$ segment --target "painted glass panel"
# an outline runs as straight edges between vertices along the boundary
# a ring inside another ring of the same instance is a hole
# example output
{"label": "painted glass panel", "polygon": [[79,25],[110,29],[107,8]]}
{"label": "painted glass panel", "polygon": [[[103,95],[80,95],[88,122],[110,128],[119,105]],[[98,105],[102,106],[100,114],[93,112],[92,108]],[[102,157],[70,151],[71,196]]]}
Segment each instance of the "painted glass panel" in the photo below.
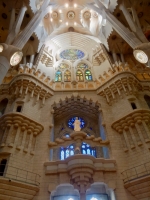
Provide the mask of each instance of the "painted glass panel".
{"label": "painted glass panel", "polygon": [[86,70],[85,73],[85,79],[89,81],[92,81],[92,75],[90,71],[91,70]]}
{"label": "painted glass panel", "polygon": [[79,63],[77,67],[78,68],[82,69],[83,70],[88,68],[88,65],[84,63]]}
{"label": "painted glass panel", "polygon": [[80,70],[77,70],[76,75],[76,77],[79,82],[84,81],[83,74]]}
{"label": "painted glass panel", "polygon": [[74,61],[78,59],[80,59],[84,57],[85,55],[83,51],[76,49],[67,49],[65,50],[60,53],[60,57],[63,59]]}
{"label": "painted glass panel", "polygon": [[70,82],[71,80],[71,74],[69,70],[66,70],[65,74],[64,75],[64,81],[66,82]]}
{"label": "painted glass panel", "polygon": [[[74,128],[74,124],[76,117],[71,117],[73,118],[69,119],[68,124],[69,128],[75,129]],[[84,128],[85,124],[85,122],[83,118],[79,117],[78,118],[80,121],[80,127],[83,128]]]}
{"label": "painted glass panel", "polygon": [[57,71],[55,75],[55,81],[58,82],[62,81],[62,72],[61,71]]}

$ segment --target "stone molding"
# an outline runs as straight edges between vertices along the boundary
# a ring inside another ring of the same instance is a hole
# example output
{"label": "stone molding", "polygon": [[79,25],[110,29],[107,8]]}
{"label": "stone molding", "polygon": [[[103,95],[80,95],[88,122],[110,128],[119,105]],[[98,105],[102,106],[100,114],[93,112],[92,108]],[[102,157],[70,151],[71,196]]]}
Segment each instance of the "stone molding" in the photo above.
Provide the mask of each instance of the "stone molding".
{"label": "stone molding", "polygon": [[142,109],[136,109],[125,116],[112,123],[111,127],[121,134],[121,139],[123,144],[124,150],[124,151],[128,151],[129,148],[134,149],[136,146],[136,142],[138,146],[144,145],[143,144],[143,142],[150,143],[150,128],[149,124],[150,120],[150,110]]}
{"label": "stone molding", "polygon": [[22,150],[26,153],[30,152],[31,155],[34,155],[34,152],[36,140],[36,136],[41,133],[44,129],[44,128],[41,124],[30,118],[20,113],[10,113],[3,115],[0,119],[0,126],[3,131],[3,135],[0,148],[1,147],[2,148],[1,151],[11,152],[11,149],[15,147],[16,147],[17,150]]}
{"label": "stone molding", "polygon": [[76,147],[79,147],[80,146],[82,142],[84,142],[92,146],[92,147],[99,146],[108,146],[109,144],[109,140],[102,140],[101,137],[95,138],[95,136],[94,135],[88,136],[87,135],[85,132],[81,131],[74,131],[70,134],[70,138],[64,136],[61,138],[55,138],[57,139],[53,142],[49,141],[48,144],[49,147],[51,148],[55,148],[62,147],[60,146],[66,147],[72,144],[73,143],[77,144],[76,145]]}

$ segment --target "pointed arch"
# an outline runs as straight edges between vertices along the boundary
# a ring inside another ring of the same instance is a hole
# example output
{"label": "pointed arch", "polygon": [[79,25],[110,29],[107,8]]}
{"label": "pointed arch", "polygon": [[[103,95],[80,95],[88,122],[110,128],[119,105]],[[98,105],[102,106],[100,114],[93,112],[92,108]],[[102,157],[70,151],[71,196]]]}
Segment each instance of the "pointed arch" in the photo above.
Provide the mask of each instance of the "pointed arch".
{"label": "pointed arch", "polygon": [[81,70],[77,70],[76,73],[76,77],[77,81],[81,82],[85,80],[84,79],[83,74]]}
{"label": "pointed arch", "polygon": [[62,73],[59,69],[55,74],[55,81],[57,82],[61,82],[62,80]]}
{"label": "pointed arch", "polygon": [[71,72],[68,70],[66,70],[64,74],[64,81],[66,82],[70,82],[71,80]]}
{"label": "pointed arch", "polygon": [[90,81],[92,81],[92,74],[90,70],[86,70],[85,73],[85,80]]}

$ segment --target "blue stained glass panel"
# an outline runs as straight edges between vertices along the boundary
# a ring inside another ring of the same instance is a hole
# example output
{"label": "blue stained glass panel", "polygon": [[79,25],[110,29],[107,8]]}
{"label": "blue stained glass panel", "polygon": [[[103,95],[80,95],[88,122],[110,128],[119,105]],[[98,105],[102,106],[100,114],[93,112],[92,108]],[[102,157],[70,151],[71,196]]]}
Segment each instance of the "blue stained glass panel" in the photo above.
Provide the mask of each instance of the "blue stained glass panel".
{"label": "blue stained glass panel", "polygon": [[78,59],[82,59],[85,55],[83,51],[76,49],[67,49],[65,50],[60,53],[60,57],[63,59],[74,61]]}
{"label": "blue stained glass panel", "polygon": [[[69,128],[70,128],[74,129],[74,125],[73,125],[75,121],[76,117],[71,117],[73,118],[69,119],[68,124]],[[79,117],[78,118],[80,121],[80,127],[83,128],[84,128],[85,124],[85,122],[83,118]]]}

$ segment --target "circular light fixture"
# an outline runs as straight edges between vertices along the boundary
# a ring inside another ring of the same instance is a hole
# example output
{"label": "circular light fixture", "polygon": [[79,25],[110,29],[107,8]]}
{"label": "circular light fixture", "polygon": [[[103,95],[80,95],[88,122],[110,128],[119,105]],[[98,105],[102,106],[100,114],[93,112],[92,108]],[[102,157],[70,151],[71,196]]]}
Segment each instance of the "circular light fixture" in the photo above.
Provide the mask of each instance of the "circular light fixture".
{"label": "circular light fixture", "polygon": [[0,52],[2,52],[4,48],[3,45],[0,45]]}
{"label": "circular light fixture", "polygon": [[141,63],[144,64],[148,62],[148,57],[144,51],[140,50],[134,50],[133,54],[134,54],[135,59]]}
{"label": "circular light fixture", "polygon": [[16,66],[18,64],[20,64],[18,63],[22,60],[23,54],[23,53],[19,51],[17,52],[16,52],[12,55],[10,59],[10,63],[12,66]]}
{"label": "circular light fixture", "polygon": [[75,13],[73,11],[69,11],[67,14],[68,19],[72,20],[73,19],[75,18]]}

